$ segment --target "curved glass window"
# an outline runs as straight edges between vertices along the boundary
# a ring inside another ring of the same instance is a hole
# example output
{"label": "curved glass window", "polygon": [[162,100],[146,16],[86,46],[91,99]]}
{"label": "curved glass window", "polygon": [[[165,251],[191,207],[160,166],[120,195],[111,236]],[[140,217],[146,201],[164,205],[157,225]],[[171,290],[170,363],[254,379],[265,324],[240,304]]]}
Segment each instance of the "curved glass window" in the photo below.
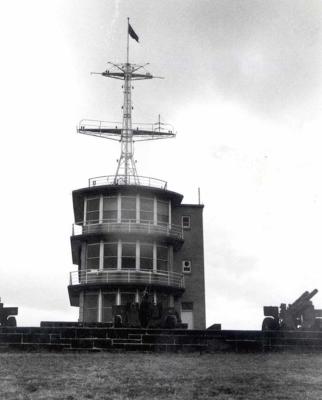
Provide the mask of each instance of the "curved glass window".
{"label": "curved glass window", "polygon": [[122,243],[122,269],[135,269],[136,265],[136,243]]}
{"label": "curved glass window", "polygon": [[86,264],[87,269],[97,269],[99,268],[100,252],[100,244],[98,243],[94,243],[96,244],[89,244],[87,245]]}
{"label": "curved glass window", "polygon": [[128,221],[130,220],[134,222],[136,221],[136,197],[132,196],[122,196],[121,201],[121,217],[122,221]]}
{"label": "curved glass window", "polygon": [[113,307],[116,303],[116,293],[102,293],[102,322],[112,322],[113,320]]}
{"label": "curved glass window", "polygon": [[158,200],[157,203],[157,222],[161,224],[168,224],[169,222],[169,203],[165,201]]}
{"label": "curved glass window", "polygon": [[113,196],[107,196],[103,198],[103,222],[116,222],[117,220],[117,197]]}
{"label": "curved glass window", "polygon": [[143,243],[141,243],[140,246],[140,269],[145,270],[152,270],[153,268],[153,244]]}
{"label": "curved glass window", "polygon": [[152,222],[153,224],[154,218],[154,200],[153,198],[141,197],[140,200],[140,222],[143,223],[147,223]]}
{"label": "curved glass window", "polygon": [[94,293],[85,292],[84,295],[84,321],[89,322],[97,322],[98,312],[98,295]]}
{"label": "curved glass window", "polygon": [[99,199],[98,197],[96,198],[88,198],[86,202],[86,222],[89,224],[98,223],[99,221]]}
{"label": "curved glass window", "polygon": [[157,246],[157,270],[160,271],[167,271],[168,269],[168,248],[164,246]]}
{"label": "curved glass window", "polygon": [[114,243],[104,243],[104,261],[103,268],[106,269],[116,269],[117,267],[117,244],[116,242]]}

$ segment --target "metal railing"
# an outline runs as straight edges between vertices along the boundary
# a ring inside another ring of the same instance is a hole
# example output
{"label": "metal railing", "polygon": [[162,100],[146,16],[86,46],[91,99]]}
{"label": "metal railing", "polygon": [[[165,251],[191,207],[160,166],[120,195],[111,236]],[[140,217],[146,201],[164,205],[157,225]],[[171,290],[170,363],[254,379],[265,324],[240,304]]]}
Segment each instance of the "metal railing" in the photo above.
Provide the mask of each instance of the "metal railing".
{"label": "metal railing", "polygon": [[133,284],[150,285],[171,287],[184,289],[185,286],[183,274],[166,271],[141,270],[129,269],[120,270],[112,269],[105,269],[101,270],[97,269],[88,269],[84,270],[74,271],[70,273],[70,285],[93,284]]}
{"label": "metal railing", "polygon": [[119,176],[111,175],[106,176],[100,176],[88,179],[88,183],[89,187],[92,187],[106,185],[132,185],[141,186],[154,187],[166,190],[167,188],[167,182],[162,180],[150,177],[142,176],[135,176],[117,175]]}
{"label": "metal railing", "polygon": [[163,224],[161,223],[155,224],[151,221],[137,223],[136,220],[129,220],[118,222],[114,220],[104,220],[100,221],[96,220],[85,223],[83,221],[74,223],[72,227],[72,236],[77,235],[87,234],[94,233],[134,233],[138,234],[142,233],[147,234],[159,234],[163,235],[180,240],[183,240],[183,230],[182,226],[171,224]]}
{"label": "metal railing", "polygon": [[[85,131],[93,131],[99,133],[105,133],[106,131],[111,134],[119,135],[119,131],[123,129],[122,122],[118,121],[105,121],[88,119],[84,119],[79,122],[77,129],[81,133]],[[135,137],[136,132],[143,132],[148,131],[152,133],[155,132],[155,134],[162,133],[166,133],[170,134],[175,135],[174,128],[171,124],[167,123],[160,122],[152,123],[132,122],[132,129]]]}

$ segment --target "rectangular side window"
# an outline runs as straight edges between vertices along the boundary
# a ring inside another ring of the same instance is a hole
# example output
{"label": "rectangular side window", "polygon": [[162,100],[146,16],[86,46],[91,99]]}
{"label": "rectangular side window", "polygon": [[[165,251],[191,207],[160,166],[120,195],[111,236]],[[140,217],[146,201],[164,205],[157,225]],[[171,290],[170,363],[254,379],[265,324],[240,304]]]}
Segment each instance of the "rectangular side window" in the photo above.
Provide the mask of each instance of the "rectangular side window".
{"label": "rectangular side window", "polygon": [[185,229],[190,229],[191,227],[191,223],[190,216],[182,216],[182,228]]}
{"label": "rectangular side window", "polygon": [[183,302],[182,301],[181,306],[182,311],[192,311],[193,309],[193,302]]}

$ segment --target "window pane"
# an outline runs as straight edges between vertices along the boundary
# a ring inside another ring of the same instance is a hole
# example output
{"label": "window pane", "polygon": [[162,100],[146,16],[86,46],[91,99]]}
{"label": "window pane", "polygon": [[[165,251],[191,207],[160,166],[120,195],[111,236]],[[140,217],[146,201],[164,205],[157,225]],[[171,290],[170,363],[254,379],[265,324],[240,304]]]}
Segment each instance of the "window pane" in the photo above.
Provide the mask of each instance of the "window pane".
{"label": "window pane", "polygon": [[122,257],[122,269],[135,269],[136,265],[136,259],[132,257]]}
{"label": "window pane", "polygon": [[135,258],[136,252],[136,244],[134,243],[123,243],[122,246],[122,256],[134,256]]}
{"label": "window pane", "polygon": [[121,206],[122,211],[121,213],[122,221],[129,220],[136,220],[136,197],[135,197],[126,196],[122,197],[122,208]]}
{"label": "window pane", "polygon": [[116,303],[116,294],[114,293],[103,293],[102,298],[102,308],[103,306],[102,313],[102,321],[105,322],[112,322],[113,320],[112,308]]}
{"label": "window pane", "polygon": [[100,248],[100,244],[88,244],[87,247],[87,269],[98,269],[99,267]]}
{"label": "window pane", "polygon": [[135,223],[136,217],[136,210],[122,210],[122,221],[130,220],[134,220]]}
{"label": "window pane", "polygon": [[89,223],[95,223],[99,222],[99,213],[98,211],[95,211],[91,212],[87,212],[86,221]]}
{"label": "window pane", "polygon": [[87,256],[88,258],[99,257],[100,251],[100,244],[98,243],[96,244],[88,244],[87,247]]}
{"label": "window pane", "polygon": [[141,244],[140,249],[140,256],[142,257],[149,258],[153,259],[153,245],[151,244]]}
{"label": "window pane", "polygon": [[132,197],[122,196],[122,200],[121,202],[122,206],[122,210],[125,209],[136,209],[136,197]]}
{"label": "window pane", "polygon": [[140,247],[140,269],[144,269],[151,270],[153,269],[153,245],[151,244],[141,244]]}
{"label": "window pane", "polygon": [[102,296],[102,302],[103,308],[108,307],[110,307],[116,304],[116,293],[103,293]]}
{"label": "window pane", "polygon": [[168,258],[168,248],[163,246],[157,246],[157,257],[158,259],[162,259],[167,260]]}
{"label": "window pane", "polygon": [[130,303],[130,304],[135,303],[135,293],[121,293],[121,305],[126,305]]}
{"label": "window pane", "polygon": [[163,271],[167,271],[168,269],[168,248],[163,246],[157,246],[157,270]]}
{"label": "window pane", "polygon": [[157,205],[157,209],[159,214],[168,215],[169,207],[167,202],[162,201],[158,200]]}
{"label": "window pane", "polygon": [[140,261],[140,269],[143,270],[152,270],[153,268],[153,259],[147,258],[141,258]]}
{"label": "window pane", "polygon": [[182,224],[183,228],[190,228],[190,216],[182,216]]}
{"label": "window pane", "polygon": [[117,219],[117,212],[116,210],[114,211],[103,211],[103,220],[106,221],[111,220],[116,221]]}
{"label": "window pane", "polygon": [[117,198],[115,197],[104,197],[103,200],[103,220],[117,220]]}
{"label": "window pane", "polygon": [[134,243],[123,243],[122,246],[122,268],[125,269],[135,269],[136,263],[136,244]]}
{"label": "window pane", "polygon": [[154,217],[153,219],[153,212],[149,212],[143,211],[141,210],[140,216],[140,220],[141,222],[148,221],[153,221]]}
{"label": "window pane", "polygon": [[154,208],[154,200],[153,198],[149,198],[141,197],[140,200],[140,205],[141,211],[148,211],[153,212]]}
{"label": "window pane", "polygon": [[99,258],[91,258],[93,259],[88,259],[87,262],[87,269],[99,269]]}
{"label": "window pane", "polygon": [[107,256],[116,256],[117,258],[117,243],[105,243],[104,246],[104,257]]}
{"label": "window pane", "polygon": [[97,308],[98,300],[98,295],[96,294],[91,294],[85,293],[84,300],[84,304],[85,308]]}
{"label": "window pane", "polygon": [[93,199],[87,199],[87,212],[94,211],[98,211],[99,209],[99,198],[95,198]]}
{"label": "window pane", "polygon": [[117,198],[115,197],[104,197],[103,200],[103,210],[106,211],[117,210]]}
{"label": "window pane", "polygon": [[103,268],[108,269],[116,269],[117,267],[117,257],[104,257],[104,259]]}
{"label": "window pane", "polygon": [[97,322],[98,314],[98,296],[97,294],[93,294],[85,293],[84,300],[84,320],[87,322]]}
{"label": "window pane", "polygon": [[158,200],[157,203],[157,219],[159,224],[159,222],[164,223],[168,223],[169,221],[169,206],[167,202],[162,201]]}
{"label": "window pane", "polygon": [[193,310],[193,302],[182,302],[181,305],[182,311],[189,311]]}
{"label": "window pane", "polygon": [[141,222],[148,221],[153,221],[154,219],[154,200],[153,198],[149,198],[141,197],[140,200],[140,220]]}

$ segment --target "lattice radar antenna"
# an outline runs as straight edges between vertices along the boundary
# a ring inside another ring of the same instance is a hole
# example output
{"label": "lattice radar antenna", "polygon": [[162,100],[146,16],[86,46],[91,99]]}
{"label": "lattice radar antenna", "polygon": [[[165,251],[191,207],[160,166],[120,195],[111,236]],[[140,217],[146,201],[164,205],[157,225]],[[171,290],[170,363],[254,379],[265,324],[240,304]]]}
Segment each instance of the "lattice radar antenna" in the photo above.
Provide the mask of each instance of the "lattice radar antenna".
{"label": "lattice radar antenna", "polygon": [[162,77],[154,76],[144,69],[149,64],[137,65],[129,62],[129,36],[138,42],[140,40],[127,19],[127,46],[126,63],[116,63],[108,62],[111,68],[101,73],[93,72],[92,73],[115,79],[124,80],[123,91],[124,97],[123,108],[123,116],[122,123],[104,121],[86,120],[80,121],[77,131],[83,134],[101,137],[112,140],[120,141],[121,145],[121,152],[114,180],[114,183],[130,184],[129,183],[139,184],[139,177],[137,173],[134,157],[134,142],[172,138],[176,136],[173,129],[172,125],[161,123],[159,114],[158,122],[153,124],[143,123],[132,123],[132,109],[133,111],[131,91],[133,90],[132,81],[157,78],[162,79]]}

